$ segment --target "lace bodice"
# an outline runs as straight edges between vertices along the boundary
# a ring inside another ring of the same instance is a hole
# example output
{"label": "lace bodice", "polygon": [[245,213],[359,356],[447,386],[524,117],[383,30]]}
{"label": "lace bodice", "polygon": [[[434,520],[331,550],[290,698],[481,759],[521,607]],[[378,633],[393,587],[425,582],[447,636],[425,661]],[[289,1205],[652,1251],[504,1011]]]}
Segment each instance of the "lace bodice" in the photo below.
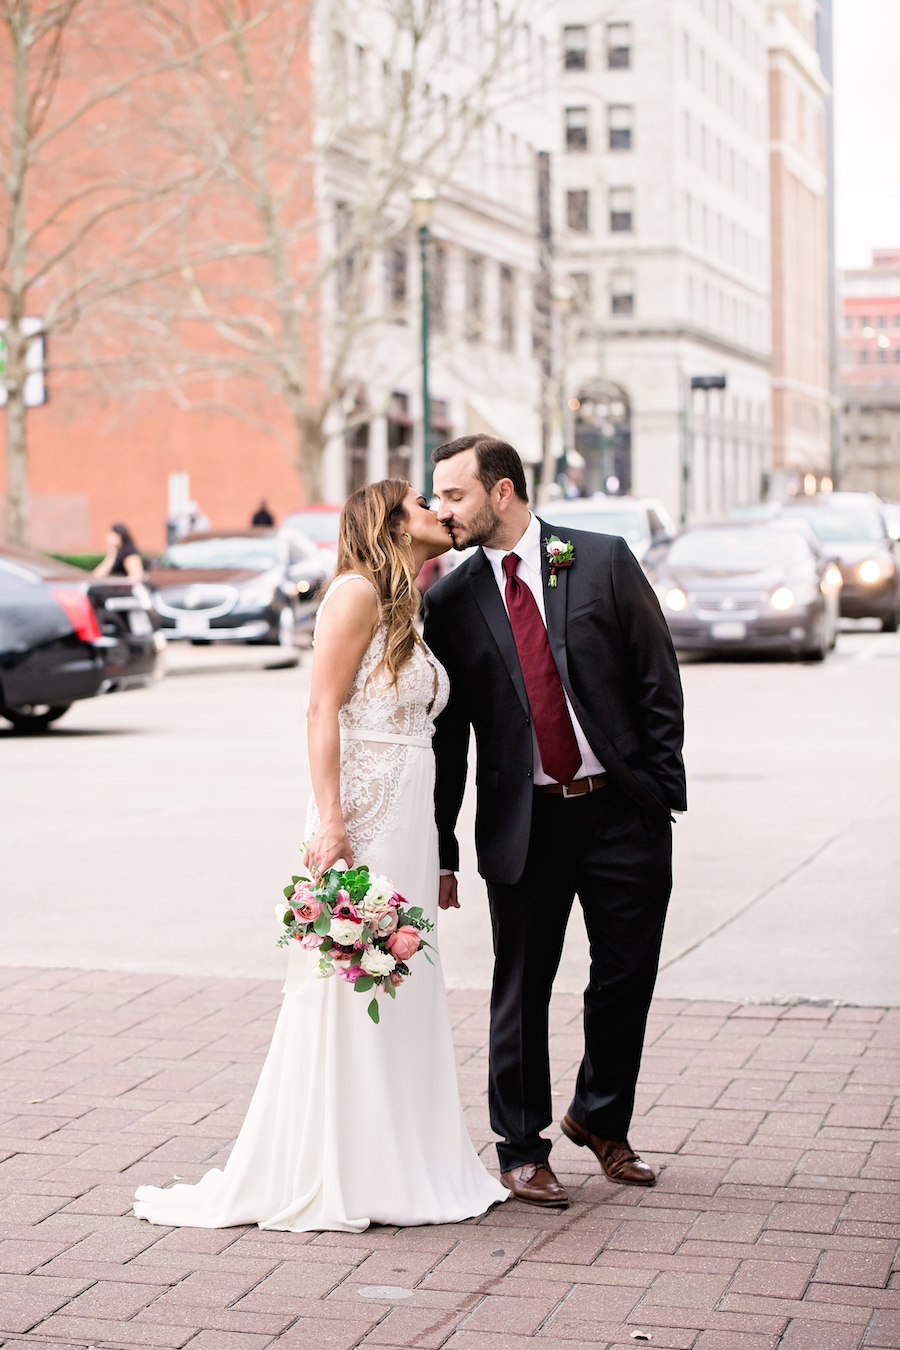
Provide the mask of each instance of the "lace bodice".
{"label": "lace bodice", "polygon": [[[341,760],[341,803],[356,862],[365,862],[365,850],[376,838],[388,836],[398,825],[398,810],[409,767],[417,754],[429,753],[435,718],[445,707],[449,694],[449,679],[443,667],[423,643],[417,644],[393,687],[386,672],[378,668],[384,652],[384,628],[380,623],[364,654],[339,715],[342,737]],[[331,595],[342,583],[371,584],[357,573],[344,573],[331,583],[322,601],[316,623]],[[314,798],[310,804],[309,831],[318,827],[319,819]]]}

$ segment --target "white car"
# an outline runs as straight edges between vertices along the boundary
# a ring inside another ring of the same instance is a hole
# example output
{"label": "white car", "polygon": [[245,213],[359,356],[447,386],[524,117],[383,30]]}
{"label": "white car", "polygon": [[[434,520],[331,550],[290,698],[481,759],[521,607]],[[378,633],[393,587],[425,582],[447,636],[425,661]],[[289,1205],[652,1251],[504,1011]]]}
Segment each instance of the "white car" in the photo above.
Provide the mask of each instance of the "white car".
{"label": "white car", "polygon": [[596,493],[593,497],[554,501],[537,510],[542,520],[562,530],[570,528],[620,536],[625,539],[637,559],[642,562],[650,548],[670,541],[678,532],[678,527],[660,500],[648,498],[614,497]]}

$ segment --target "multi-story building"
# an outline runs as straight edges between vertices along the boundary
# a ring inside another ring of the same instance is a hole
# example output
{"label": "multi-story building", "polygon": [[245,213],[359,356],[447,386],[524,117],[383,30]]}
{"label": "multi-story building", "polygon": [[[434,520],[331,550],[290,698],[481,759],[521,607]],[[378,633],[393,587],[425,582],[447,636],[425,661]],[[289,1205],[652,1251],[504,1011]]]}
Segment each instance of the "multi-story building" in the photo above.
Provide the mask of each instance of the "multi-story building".
{"label": "multi-story building", "polygon": [[840,486],[847,490],[874,491],[883,496],[900,500],[900,249],[874,250],[871,268],[843,272],[842,384],[842,441],[840,465]]}
{"label": "multi-story building", "polygon": [[816,0],[797,0],[793,3],[770,4],[768,33],[772,282],[772,489],[776,492],[812,491],[831,475],[831,401],[829,385],[830,336],[828,238],[828,192],[825,102],[831,91],[823,76],[816,47]]}
{"label": "multi-story building", "polygon": [[567,437],[583,461],[586,486],[660,496],[673,512],[691,520],[718,517],[761,494],[769,471],[771,326],[770,322],[766,8],[756,0],[621,0],[601,14],[585,0],[559,0],[563,41],[555,195],[558,280],[567,281],[577,300],[564,327],[564,400],[573,414]]}

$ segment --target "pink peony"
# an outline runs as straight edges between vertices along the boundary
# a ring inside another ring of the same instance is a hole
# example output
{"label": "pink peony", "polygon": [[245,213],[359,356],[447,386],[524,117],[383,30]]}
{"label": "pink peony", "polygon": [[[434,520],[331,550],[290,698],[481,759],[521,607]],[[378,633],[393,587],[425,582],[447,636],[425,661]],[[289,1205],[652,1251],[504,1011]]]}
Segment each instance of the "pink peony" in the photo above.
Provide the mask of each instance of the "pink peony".
{"label": "pink peony", "polygon": [[311,896],[301,897],[295,892],[290,906],[298,923],[313,923],[323,909],[323,903]]}
{"label": "pink peony", "polygon": [[338,969],[338,973],[342,979],[352,984],[360,977],[366,974],[361,965],[357,964],[347,966],[341,965]]}
{"label": "pink peony", "polygon": [[367,923],[374,934],[381,938],[385,938],[397,929],[397,910],[388,905],[372,912],[367,915]]}
{"label": "pink peony", "polygon": [[403,925],[387,940],[386,947],[395,957],[400,962],[406,962],[419,948],[421,941],[421,933],[415,928],[408,925]]}

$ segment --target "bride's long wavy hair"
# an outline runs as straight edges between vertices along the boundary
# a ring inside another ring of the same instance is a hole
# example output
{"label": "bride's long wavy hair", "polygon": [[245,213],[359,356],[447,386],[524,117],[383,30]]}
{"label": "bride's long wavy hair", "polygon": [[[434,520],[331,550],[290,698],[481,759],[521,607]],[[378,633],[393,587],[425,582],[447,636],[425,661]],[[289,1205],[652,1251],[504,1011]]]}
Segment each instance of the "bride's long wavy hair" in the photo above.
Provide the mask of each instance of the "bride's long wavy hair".
{"label": "bride's long wavy hair", "polygon": [[406,521],[405,500],[411,485],[403,479],[385,479],[354,491],[348,498],[341,513],[336,575],[356,570],[373,582],[379,596],[381,617],[385,626],[385,647],[381,665],[395,687],[400,669],[409,659],[419,640],[415,624],[420,598],[414,583],[413,559],[408,543],[403,539]]}

